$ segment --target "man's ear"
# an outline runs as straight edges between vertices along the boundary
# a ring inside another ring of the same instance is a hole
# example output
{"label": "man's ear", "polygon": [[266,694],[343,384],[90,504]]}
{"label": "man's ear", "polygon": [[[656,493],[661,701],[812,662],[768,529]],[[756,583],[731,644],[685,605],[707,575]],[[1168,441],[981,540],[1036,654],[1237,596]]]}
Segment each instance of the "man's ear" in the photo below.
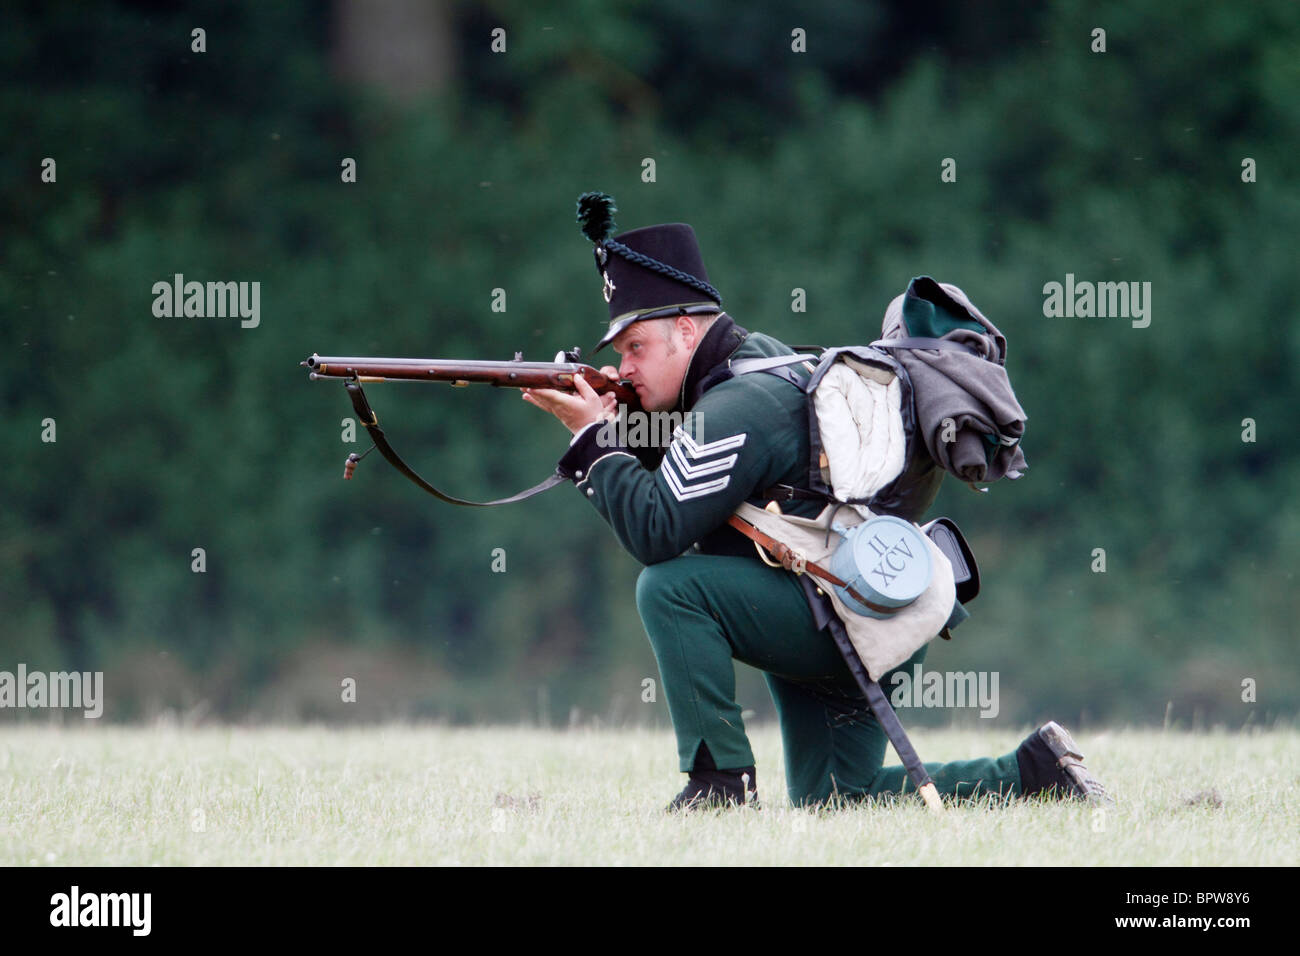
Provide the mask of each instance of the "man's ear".
{"label": "man's ear", "polygon": [[676,327],[683,340],[685,346],[688,350],[693,349],[701,337],[700,331],[689,317],[685,316],[678,316],[675,321]]}

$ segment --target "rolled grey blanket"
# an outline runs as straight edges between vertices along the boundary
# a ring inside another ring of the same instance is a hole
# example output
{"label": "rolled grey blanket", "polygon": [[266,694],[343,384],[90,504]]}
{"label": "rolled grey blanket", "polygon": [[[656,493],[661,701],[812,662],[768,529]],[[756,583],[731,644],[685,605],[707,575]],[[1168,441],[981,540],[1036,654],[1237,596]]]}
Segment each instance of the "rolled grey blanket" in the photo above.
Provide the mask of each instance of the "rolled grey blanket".
{"label": "rolled grey blanket", "polygon": [[1004,367],[1006,356],[1006,338],[970,301],[961,289],[926,276],[913,279],[905,293],[891,301],[882,324],[883,338],[924,337],[945,339],[975,350],[976,354],[962,350],[895,349],[891,351],[911,377],[918,425],[930,455],[939,466],[969,483],[991,483],[1003,477],[1018,479],[1028,467],[1019,443],[1024,433],[1027,416],[1017,400]]}

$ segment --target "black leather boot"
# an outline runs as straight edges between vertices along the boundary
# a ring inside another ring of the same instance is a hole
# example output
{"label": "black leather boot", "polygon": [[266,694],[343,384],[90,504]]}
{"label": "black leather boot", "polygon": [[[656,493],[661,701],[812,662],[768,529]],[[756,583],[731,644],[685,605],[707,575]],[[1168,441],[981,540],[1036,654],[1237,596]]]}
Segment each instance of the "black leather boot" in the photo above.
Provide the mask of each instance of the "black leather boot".
{"label": "black leather boot", "polygon": [[755,767],[724,770],[717,769],[706,745],[702,743],[697,754],[693,770],[689,774],[688,783],[666,808],[667,812],[688,811],[698,809],[718,809],[736,806],[757,806],[756,779]]}
{"label": "black leather boot", "polygon": [[1028,737],[1015,752],[1021,777],[1021,796],[1026,797],[1044,794],[1060,799],[1072,798],[1085,800],[1096,805],[1113,805],[1114,801],[1100,782],[1083,765],[1082,756],[1071,736],[1063,727],[1053,721],[1045,724]]}

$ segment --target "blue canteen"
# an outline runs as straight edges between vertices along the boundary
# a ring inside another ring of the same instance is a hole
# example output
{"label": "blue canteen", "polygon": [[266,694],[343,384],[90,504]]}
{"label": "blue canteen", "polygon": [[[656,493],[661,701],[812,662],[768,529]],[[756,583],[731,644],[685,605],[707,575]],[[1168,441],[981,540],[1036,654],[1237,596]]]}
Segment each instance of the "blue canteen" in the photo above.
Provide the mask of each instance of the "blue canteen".
{"label": "blue canteen", "polygon": [[[915,601],[928,588],[932,574],[931,556],[923,534],[913,524],[892,516],[877,516],[854,527],[832,526],[844,538],[831,558],[830,571],[868,601],[883,608],[898,609]],[[854,598],[845,587],[836,586],[835,590],[843,602],[856,613],[880,619],[888,618],[894,611],[876,611]]]}

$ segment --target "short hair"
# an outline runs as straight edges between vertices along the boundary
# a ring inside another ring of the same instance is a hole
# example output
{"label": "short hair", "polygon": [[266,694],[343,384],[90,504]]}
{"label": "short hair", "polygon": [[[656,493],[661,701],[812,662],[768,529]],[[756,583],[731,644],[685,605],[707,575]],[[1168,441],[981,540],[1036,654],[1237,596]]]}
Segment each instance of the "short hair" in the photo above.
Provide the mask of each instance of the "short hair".
{"label": "short hair", "polygon": [[[690,315],[685,317],[692,320],[699,332],[704,334],[718,318],[719,313],[709,313],[701,315]],[[665,340],[671,344],[672,334],[676,326],[677,317],[666,317],[654,321],[659,324]]]}

